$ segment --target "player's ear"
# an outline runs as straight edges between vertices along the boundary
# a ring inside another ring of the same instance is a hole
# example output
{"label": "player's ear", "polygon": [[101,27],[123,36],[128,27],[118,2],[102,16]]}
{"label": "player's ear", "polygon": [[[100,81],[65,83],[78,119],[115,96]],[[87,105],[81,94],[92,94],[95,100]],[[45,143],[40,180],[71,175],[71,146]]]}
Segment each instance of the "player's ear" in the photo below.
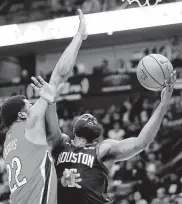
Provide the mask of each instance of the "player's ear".
{"label": "player's ear", "polygon": [[25,112],[19,112],[18,114],[18,118],[23,119],[21,120],[25,120],[27,117],[27,113]]}

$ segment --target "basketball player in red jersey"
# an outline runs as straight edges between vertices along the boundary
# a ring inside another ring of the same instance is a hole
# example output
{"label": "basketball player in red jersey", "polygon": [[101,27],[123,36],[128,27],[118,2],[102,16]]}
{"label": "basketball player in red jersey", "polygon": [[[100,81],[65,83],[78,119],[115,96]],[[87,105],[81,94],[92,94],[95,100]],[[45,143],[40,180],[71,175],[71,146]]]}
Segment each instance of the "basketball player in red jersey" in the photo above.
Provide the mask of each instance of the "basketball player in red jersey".
{"label": "basketball player in red jersey", "polygon": [[[13,204],[57,204],[57,178],[55,169],[50,151],[46,138],[45,123],[45,115],[47,108],[53,105],[55,93],[60,88],[59,85],[66,81],[75,62],[75,60],[82,42],[87,36],[83,23],[81,11],[79,9],[80,21],[80,25],[76,35],[61,57],[53,71],[49,84],[45,88],[41,89],[41,93],[46,97],[45,101],[42,97],[33,105],[23,96],[15,96],[8,99],[1,105],[1,115],[4,125],[9,128],[4,144],[4,150],[3,155],[5,160],[7,172],[8,172],[9,185],[11,193],[10,198]],[[67,175],[62,175],[61,182],[65,187],[69,184]],[[38,77],[40,85],[44,85],[44,80],[40,77]],[[78,175],[71,170],[73,176],[77,177]],[[32,78],[35,84],[38,81],[34,78]],[[80,187],[74,183],[74,187]]]}
{"label": "basketball player in red jersey", "polygon": [[[73,188],[64,188],[62,184],[58,181],[58,204],[71,204],[74,202],[81,204],[109,204],[113,201],[107,197],[107,175],[113,164],[117,161],[122,161],[127,160],[143,151],[153,140],[159,129],[163,118],[167,109],[168,104],[172,95],[173,90],[176,79],[176,72],[174,71],[171,75],[170,79],[167,83],[161,94],[161,101],[159,105],[148,122],[144,127],[138,136],[120,141],[116,141],[111,139],[105,140],[100,143],[94,142],[103,132],[102,125],[98,123],[97,119],[93,116],[89,114],[85,114],[79,117],[74,124],[73,128],[74,140],[71,141],[69,137],[62,133],[59,128],[55,105],[50,107],[47,112],[46,119],[51,134],[50,138],[54,151],[55,163],[58,179],[62,177],[65,168],[76,168],[82,179],[81,189]],[[39,92],[40,96],[46,100],[46,96],[41,93],[42,86],[40,85],[37,80],[35,89]],[[45,81],[43,86],[49,86]],[[58,90],[57,94],[60,94]]]}

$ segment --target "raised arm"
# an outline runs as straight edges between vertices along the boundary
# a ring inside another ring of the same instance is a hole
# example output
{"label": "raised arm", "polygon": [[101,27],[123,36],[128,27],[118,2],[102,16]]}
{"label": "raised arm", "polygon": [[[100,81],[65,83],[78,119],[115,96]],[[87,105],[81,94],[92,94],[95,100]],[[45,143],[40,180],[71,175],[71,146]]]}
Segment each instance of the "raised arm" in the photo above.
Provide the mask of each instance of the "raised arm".
{"label": "raised arm", "polygon": [[40,118],[44,118],[45,114],[48,104],[52,104],[55,100],[56,96],[56,90],[53,86],[47,85],[49,86],[45,86],[48,84],[43,80],[43,78],[39,76],[37,80],[35,77],[31,77],[33,83],[31,83],[32,89],[33,87],[35,91],[39,93],[40,97],[43,93],[45,96],[45,98],[39,98],[33,106],[31,107],[30,112],[29,118],[28,122],[31,127],[31,125],[32,121],[34,123],[36,119]]}
{"label": "raised arm", "polygon": [[53,150],[58,143],[62,145],[68,140],[69,140],[69,137],[61,132],[60,128],[59,127],[57,112],[56,108],[56,104],[52,105],[49,105],[47,110],[46,113],[46,121],[47,137],[47,141],[49,145],[50,145]]}
{"label": "raised arm", "polygon": [[[51,94],[57,91],[51,85],[47,86],[45,86],[45,82],[46,83],[39,75],[38,80],[33,77],[32,78],[34,85],[32,82],[31,86],[37,91],[41,94],[42,93],[47,93],[46,95],[48,99],[47,101],[42,98],[38,99],[36,103],[31,107],[26,121],[26,125],[25,136],[30,142],[41,145],[46,145],[47,143],[46,139],[45,122],[45,115],[48,104],[54,102],[55,98],[53,94]],[[35,87],[38,86],[39,88]]]}
{"label": "raised arm", "polygon": [[84,39],[85,40],[87,38],[86,23],[82,12],[79,8],[78,12],[80,21],[79,28],[76,34],[62,55],[57,63],[50,79],[49,84],[53,85],[57,87],[62,83],[66,82],[67,80],[70,76],[73,70],[78,53]]}
{"label": "raised arm", "polygon": [[[78,10],[80,22],[78,31],[77,32],[73,39],[60,58],[54,69],[50,80],[49,85],[44,81],[45,86],[50,87],[51,85],[51,88],[57,91],[52,95],[59,96],[65,83],[71,74],[80,48],[82,43],[87,37],[86,25],[85,20],[83,14],[80,9]],[[58,142],[63,144],[68,138],[69,137],[64,134],[62,134],[59,128],[56,108],[56,104],[50,104],[48,107],[46,114],[46,120],[47,136],[47,140],[52,147],[54,148],[54,147]],[[46,100],[48,100],[48,98],[45,92],[40,94],[39,95]],[[35,87],[38,91],[41,87],[39,85],[34,83],[35,84],[34,89]]]}
{"label": "raised arm", "polygon": [[[79,28],[76,34],[73,39],[64,52],[60,58],[52,74],[49,84],[53,85],[60,88],[57,88],[57,95],[61,94],[62,88],[62,87],[72,73],[78,53],[83,41],[87,38],[86,23],[83,14],[81,10],[78,10],[80,23]],[[68,135],[67,137],[66,135],[61,133],[58,123],[58,119],[56,109],[56,104],[48,106],[48,107],[46,115],[46,122],[49,134],[48,133],[48,138],[49,144],[51,144],[53,149],[58,142],[62,144],[68,139]]]}
{"label": "raised arm", "polygon": [[134,137],[130,138],[120,141],[110,140],[106,140],[102,143],[101,144],[99,152],[99,156],[105,161],[110,160],[116,161],[120,161],[127,160],[136,155],[142,151],[152,142],[158,131],[160,127],[163,118],[166,112],[170,99],[172,95],[174,84],[176,80],[176,73],[174,72],[171,76],[170,82],[166,83],[166,88],[162,91],[161,96],[161,101],[159,105],[148,122],[144,127],[140,133],[138,137]]}

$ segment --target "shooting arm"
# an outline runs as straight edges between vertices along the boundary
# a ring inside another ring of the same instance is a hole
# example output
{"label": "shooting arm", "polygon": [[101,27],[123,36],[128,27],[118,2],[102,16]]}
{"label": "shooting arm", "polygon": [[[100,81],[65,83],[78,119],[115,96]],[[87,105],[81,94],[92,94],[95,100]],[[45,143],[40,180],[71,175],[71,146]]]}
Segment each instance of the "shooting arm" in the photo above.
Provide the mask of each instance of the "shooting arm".
{"label": "shooting arm", "polygon": [[174,85],[176,81],[176,70],[172,72],[169,81],[165,81],[165,87],[161,93],[161,101],[159,105],[149,120],[140,133],[138,137],[134,138],[136,137],[131,138],[121,141],[107,140],[103,142],[100,147],[99,152],[99,156],[102,160],[102,161],[110,159],[110,160],[117,161],[121,161],[129,159],[142,151],[152,142],[158,131],[160,127],[162,121],[165,114],[173,92]]}
{"label": "shooting arm", "polygon": [[104,141],[102,145],[103,147],[104,148],[100,148],[100,153],[102,149],[106,149],[105,153],[101,153],[101,156],[101,157],[106,156],[106,158],[109,158],[115,161],[122,161],[127,160],[139,153],[143,150],[152,142],[158,131],[160,127],[163,118],[166,111],[167,105],[165,104],[160,103],[156,110],[148,122],[144,127],[140,133],[138,137],[135,137],[127,139],[121,141],[109,140]]}

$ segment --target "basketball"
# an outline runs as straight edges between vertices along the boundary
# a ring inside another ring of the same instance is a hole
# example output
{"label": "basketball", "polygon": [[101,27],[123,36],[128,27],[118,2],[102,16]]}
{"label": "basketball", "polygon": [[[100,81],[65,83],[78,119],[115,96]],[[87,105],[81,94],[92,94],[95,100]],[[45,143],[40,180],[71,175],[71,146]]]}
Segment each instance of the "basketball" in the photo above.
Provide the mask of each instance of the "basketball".
{"label": "basketball", "polygon": [[173,71],[173,67],[171,63],[167,58],[162,55],[158,54],[151,54],[146,56],[142,59],[140,61],[137,68],[137,77],[139,81],[142,86],[149,90],[156,91],[161,91],[165,86],[165,80],[167,80],[167,82],[170,78],[170,76]]}

